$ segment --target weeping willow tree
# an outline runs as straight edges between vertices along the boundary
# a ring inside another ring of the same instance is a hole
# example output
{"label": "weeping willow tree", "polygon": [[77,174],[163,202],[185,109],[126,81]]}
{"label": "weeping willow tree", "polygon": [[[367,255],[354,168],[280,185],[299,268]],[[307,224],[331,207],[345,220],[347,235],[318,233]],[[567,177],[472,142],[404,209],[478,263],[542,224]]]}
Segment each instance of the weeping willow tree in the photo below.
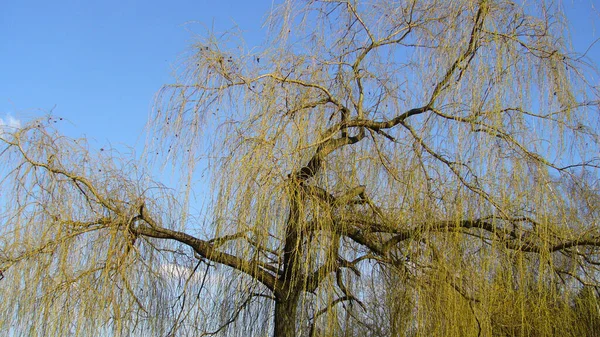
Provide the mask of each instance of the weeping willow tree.
{"label": "weeping willow tree", "polygon": [[[593,64],[571,50],[561,4],[548,1],[385,1],[288,1],[273,10],[266,22],[269,35],[262,47],[247,49],[237,33],[207,34],[193,45],[181,66],[176,82],[161,89],[149,123],[149,141],[144,159],[130,159],[113,151],[91,152],[84,140],[67,139],[51,128],[54,120],[42,120],[1,133],[2,153],[0,260],[3,278],[0,282],[0,329],[12,335],[143,335],[166,336],[201,335],[246,336],[538,336],[591,334],[598,323],[600,273],[599,96]],[[167,188],[152,179],[152,164],[174,166],[179,188]],[[193,184],[204,173],[211,177],[212,189]],[[208,206],[197,212],[194,195],[203,194]]]}

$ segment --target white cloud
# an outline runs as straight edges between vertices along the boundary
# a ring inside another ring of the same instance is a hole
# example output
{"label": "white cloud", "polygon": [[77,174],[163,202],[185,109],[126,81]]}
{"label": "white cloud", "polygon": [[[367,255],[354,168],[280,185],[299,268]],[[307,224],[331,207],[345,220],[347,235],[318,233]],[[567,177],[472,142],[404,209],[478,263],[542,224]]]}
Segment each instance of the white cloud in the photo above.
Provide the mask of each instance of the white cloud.
{"label": "white cloud", "polygon": [[[160,266],[159,273],[166,278],[174,280],[188,280],[199,284],[204,281],[205,285],[214,284],[218,284],[222,282],[230,282],[231,275],[217,268],[212,267],[207,272],[206,264],[201,264],[194,272],[194,269],[189,267],[180,265],[173,263],[165,263]],[[205,277],[206,272],[210,273]]]}
{"label": "white cloud", "polygon": [[0,134],[3,132],[11,132],[16,130],[17,129],[21,128],[21,121],[15,118],[9,114],[7,114],[4,118],[0,117]]}
{"label": "white cloud", "polygon": [[202,277],[201,273],[196,273],[192,275],[193,269],[183,266],[172,263],[167,263],[160,266],[160,273],[169,278],[178,279],[188,279],[191,275],[195,282]]}

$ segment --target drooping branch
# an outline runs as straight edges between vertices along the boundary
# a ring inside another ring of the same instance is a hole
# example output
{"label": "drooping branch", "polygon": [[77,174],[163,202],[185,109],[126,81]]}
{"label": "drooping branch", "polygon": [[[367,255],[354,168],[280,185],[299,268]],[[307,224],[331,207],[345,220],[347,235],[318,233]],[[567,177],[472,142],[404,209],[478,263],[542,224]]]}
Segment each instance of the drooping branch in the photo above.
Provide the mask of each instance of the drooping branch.
{"label": "drooping branch", "polygon": [[260,264],[256,261],[248,261],[239,257],[220,251],[212,244],[185,233],[161,227],[145,212],[141,215],[141,219],[149,225],[139,225],[131,230],[138,235],[143,235],[149,237],[174,240],[190,247],[201,256],[211,261],[223,264],[245,273],[264,284],[268,288],[275,293],[279,289],[278,285],[278,281],[275,276],[261,268]]}

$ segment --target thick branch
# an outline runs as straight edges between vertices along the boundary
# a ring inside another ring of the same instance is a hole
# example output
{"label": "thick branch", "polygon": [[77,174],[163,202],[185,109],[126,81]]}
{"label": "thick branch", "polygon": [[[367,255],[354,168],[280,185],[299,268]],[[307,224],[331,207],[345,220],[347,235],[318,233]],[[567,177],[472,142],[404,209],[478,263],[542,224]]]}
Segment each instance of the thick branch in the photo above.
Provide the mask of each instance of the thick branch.
{"label": "thick branch", "polygon": [[[425,231],[436,232],[455,232],[459,230],[478,229],[494,235],[506,248],[523,252],[540,253],[545,252],[550,253],[575,247],[581,246],[600,247],[600,235],[591,235],[577,239],[565,240],[558,238],[541,242],[534,241],[535,235],[528,236],[529,230],[524,235],[518,236],[512,231],[497,225],[494,221],[502,221],[512,225],[525,221],[536,224],[530,219],[521,217],[508,219],[485,217],[477,219],[467,219],[459,221],[451,220],[443,220],[431,223],[424,223],[416,226],[400,225],[393,227],[372,219],[363,219],[359,218],[349,219],[339,219],[332,221],[337,225],[329,227],[340,232],[339,233],[368,248],[374,253],[386,257],[390,250],[399,243],[416,237]],[[390,238],[382,242],[380,236],[374,236],[373,233],[381,233],[394,234]]]}
{"label": "thick branch", "polygon": [[175,240],[190,247],[201,256],[211,261],[223,264],[245,273],[264,284],[269,289],[276,292],[278,280],[273,275],[262,269],[256,261],[248,261],[227,253],[217,250],[215,246],[208,242],[197,238],[185,233],[160,227],[156,223],[148,214],[144,213],[141,218],[150,225],[148,226],[137,226],[131,230],[136,234],[154,238]]}
{"label": "thick branch", "polygon": [[330,139],[321,144],[317,149],[315,153],[305,166],[290,176],[300,183],[301,183],[316,175],[321,168],[325,157],[341,147],[348,145],[357,143],[364,138],[364,133],[359,133],[359,135],[352,137],[346,137]]}

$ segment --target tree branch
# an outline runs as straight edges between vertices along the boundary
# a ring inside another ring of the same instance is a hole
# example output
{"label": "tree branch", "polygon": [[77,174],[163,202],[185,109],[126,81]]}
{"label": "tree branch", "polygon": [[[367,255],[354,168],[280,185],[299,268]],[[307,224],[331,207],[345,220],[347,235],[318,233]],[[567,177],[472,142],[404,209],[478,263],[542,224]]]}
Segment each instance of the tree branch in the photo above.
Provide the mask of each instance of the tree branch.
{"label": "tree branch", "polygon": [[245,273],[262,283],[273,292],[276,292],[278,288],[278,280],[273,275],[261,268],[257,261],[248,261],[233,255],[219,251],[215,246],[208,242],[197,238],[185,233],[160,227],[156,223],[145,211],[142,215],[142,220],[146,222],[149,226],[140,225],[133,228],[131,230],[139,235],[162,239],[169,239],[177,241],[190,247],[201,256],[214,262],[223,264]]}

